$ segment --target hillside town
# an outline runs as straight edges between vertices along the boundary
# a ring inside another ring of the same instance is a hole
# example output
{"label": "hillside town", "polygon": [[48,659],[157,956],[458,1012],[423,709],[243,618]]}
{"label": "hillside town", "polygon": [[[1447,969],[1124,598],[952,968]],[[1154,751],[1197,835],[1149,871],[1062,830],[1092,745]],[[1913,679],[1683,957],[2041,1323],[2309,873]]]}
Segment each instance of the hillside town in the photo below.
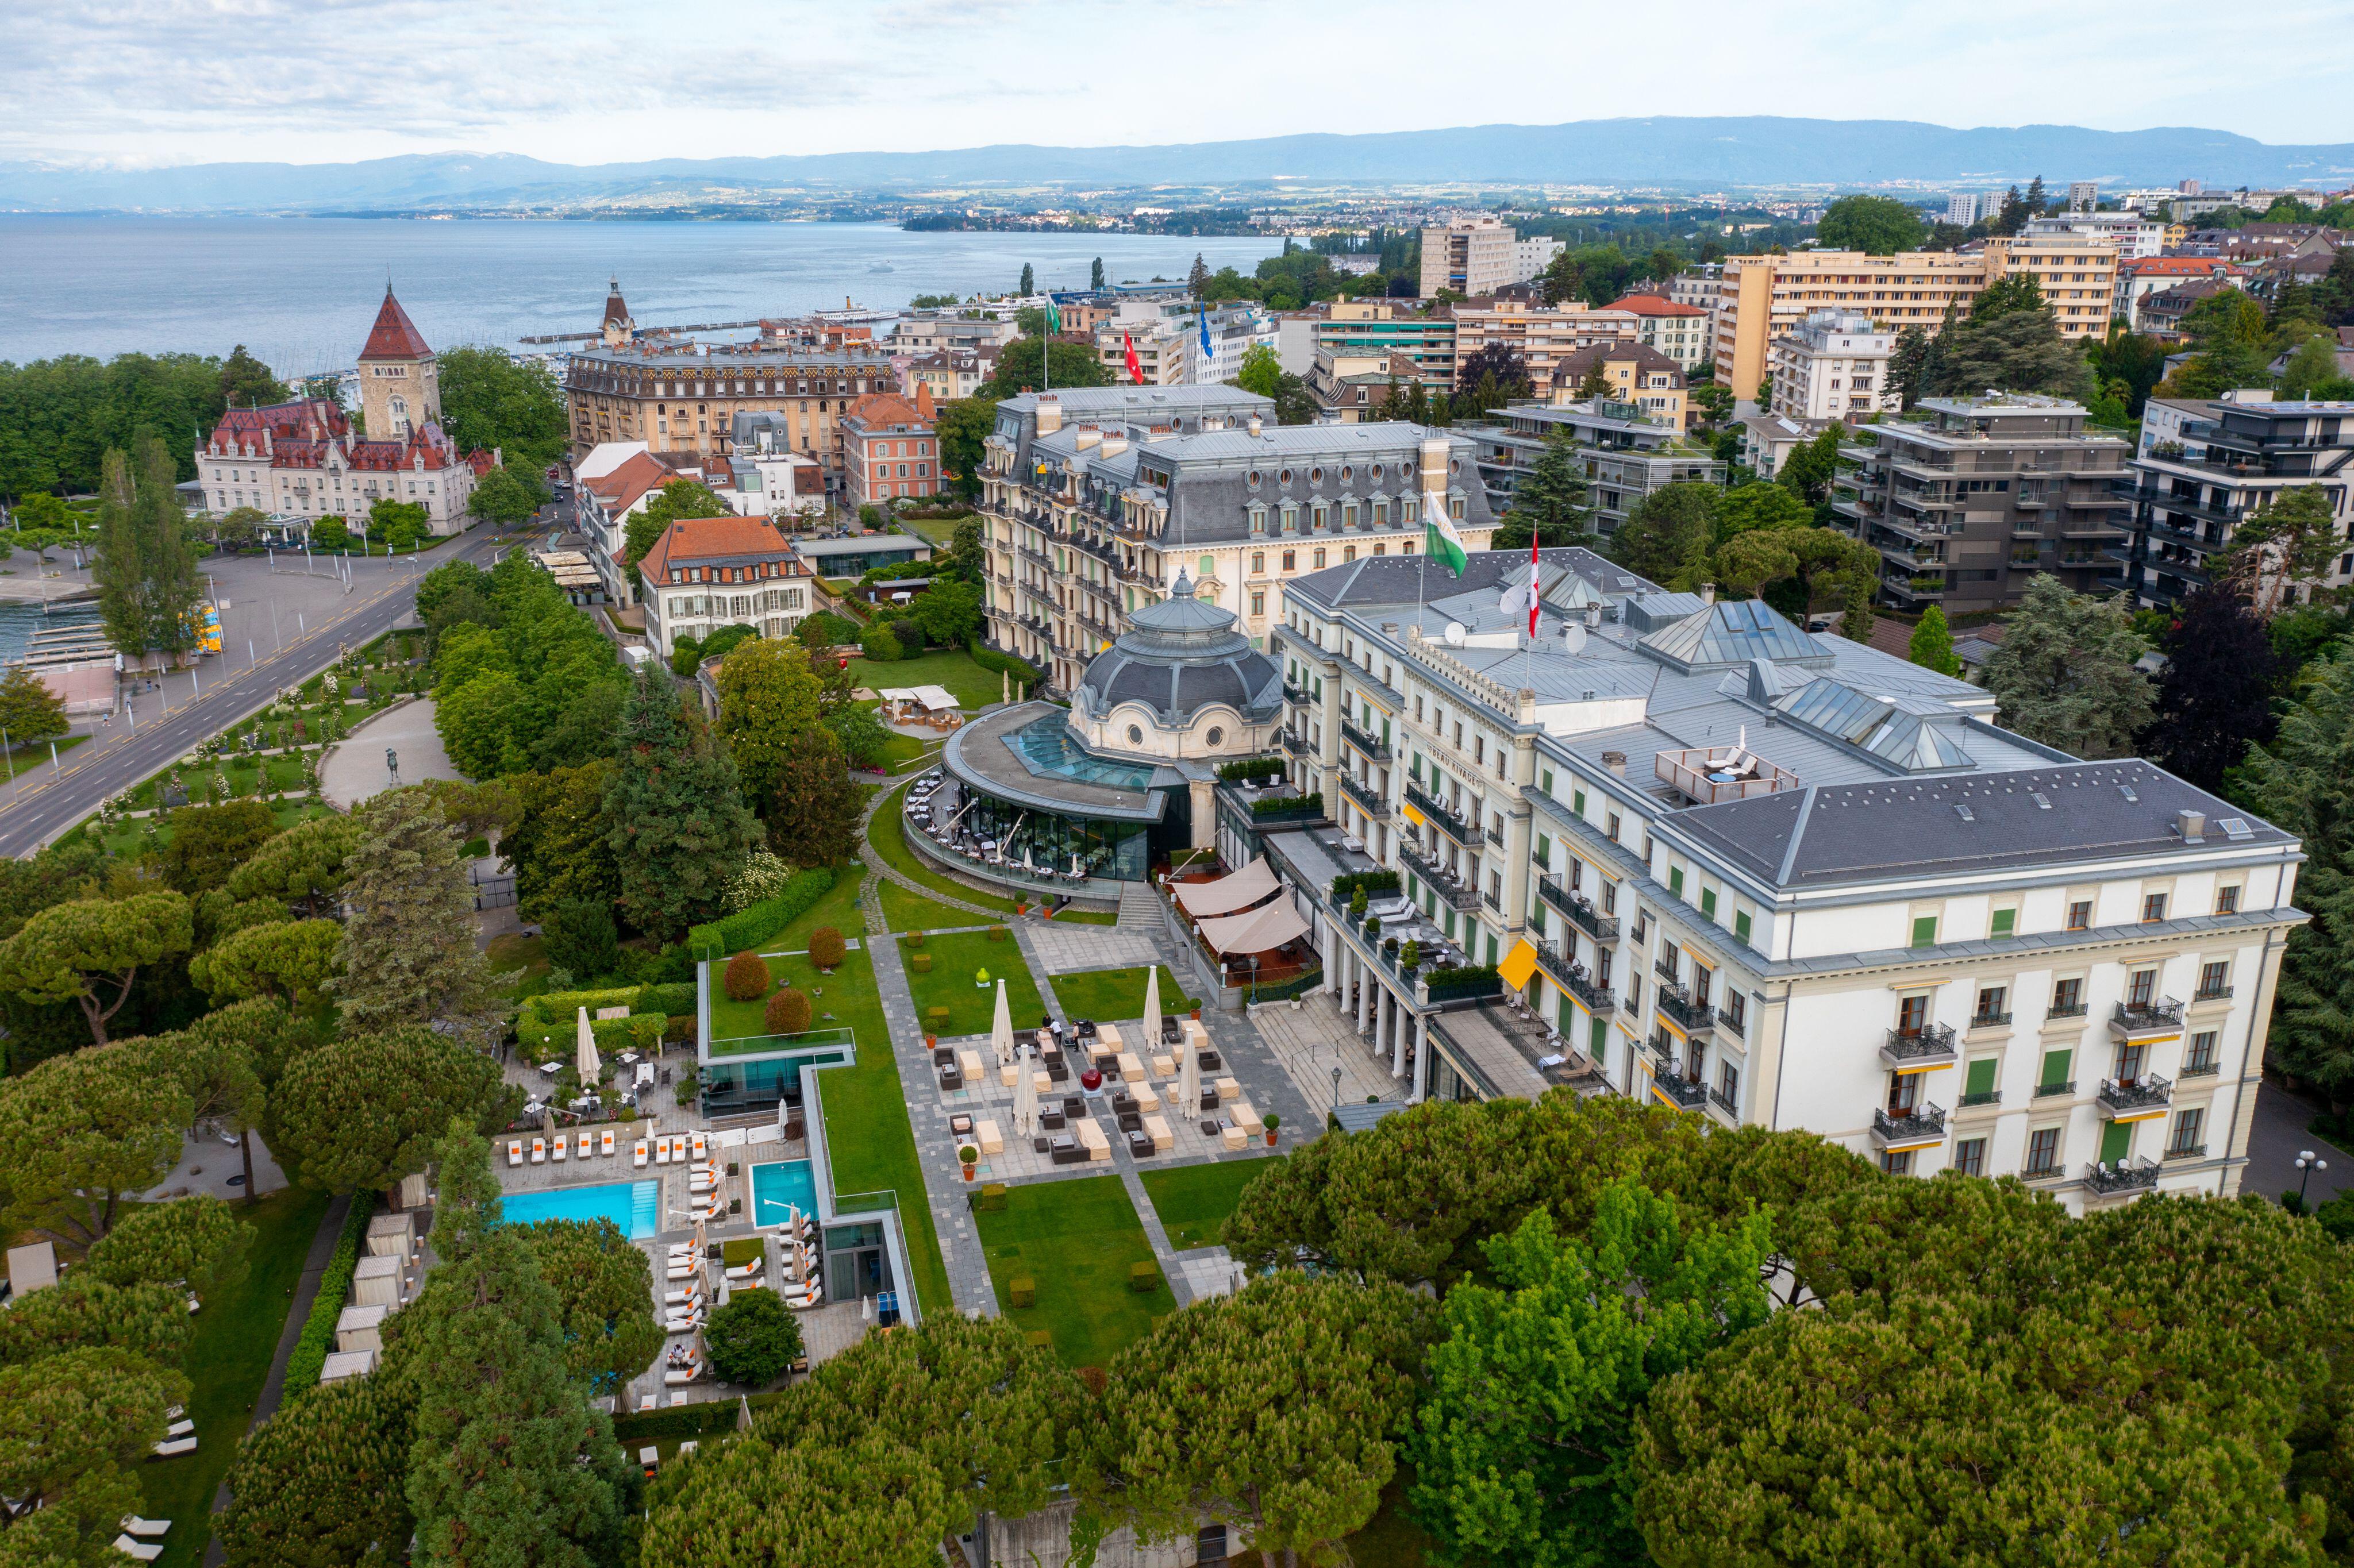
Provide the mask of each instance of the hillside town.
{"label": "hillside town", "polygon": [[[637,319],[668,280],[585,270],[573,327],[506,343],[449,336],[397,274],[324,375],[224,352],[0,363],[0,1050],[3,1544],[72,1564],[1061,1565],[2347,1562],[2354,1353],[2354,837],[2339,807],[2354,714],[2354,189],[2041,179],[1958,189],[1286,208],[1261,261],[1061,289],[1019,275],[721,323]],[[916,222],[926,232],[1214,234],[1218,209],[1135,206],[1114,222],[1051,203]]]}

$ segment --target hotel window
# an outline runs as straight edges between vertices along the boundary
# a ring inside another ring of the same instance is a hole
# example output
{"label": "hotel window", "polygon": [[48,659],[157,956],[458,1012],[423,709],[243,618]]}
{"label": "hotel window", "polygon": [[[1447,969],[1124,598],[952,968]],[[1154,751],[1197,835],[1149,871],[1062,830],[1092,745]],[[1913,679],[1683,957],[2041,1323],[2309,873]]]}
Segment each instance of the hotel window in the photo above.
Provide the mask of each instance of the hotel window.
{"label": "hotel window", "polygon": [[1255,503],[1248,508],[1250,532],[1255,535],[1262,535],[1266,532],[1267,510],[1264,505]]}
{"label": "hotel window", "polygon": [[2205,963],[2201,969],[2197,995],[2198,1000],[2211,1000],[2230,996],[2229,962],[2218,960]]}
{"label": "hotel window", "polygon": [[2218,887],[2215,903],[2215,914],[2220,915],[2229,915],[2238,912],[2241,889],[2236,884]]}
{"label": "hotel window", "polygon": [[1732,1062],[1721,1062],[1717,1097],[1721,1104],[1729,1108],[1738,1107],[1740,1070]]}
{"label": "hotel window", "polygon": [[1341,559],[1344,564],[1353,562],[1356,557],[1356,548],[1352,546],[1343,547]]}
{"label": "hotel window", "polygon": [[1286,503],[1281,506],[1280,522],[1282,531],[1288,534],[1293,534],[1299,532],[1299,509],[1296,503]]}
{"label": "hotel window", "polygon": [[2141,918],[2145,923],[2163,920],[2166,916],[2167,895],[2163,893],[2147,894],[2143,899]]}
{"label": "hotel window", "polygon": [[1342,503],[1341,509],[1342,525],[1346,528],[1357,527],[1359,508],[1356,501],[1350,500]]}
{"label": "hotel window", "polygon": [[2204,1107],[2189,1107],[2179,1112],[2175,1118],[2166,1152],[2169,1158],[2190,1158],[2204,1155],[2203,1128]]}
{"label": "hotel window", "polygon": [[1382,498],[1376,498],[1371,503],[1373,524],[1377,527],[1385,526],[1388,521],[1388,502]]}
{"label": "hotel window", "polygon": [[1266,597],[1264,592],[1254,592],[1251,596],[1251,613],[1255,616],[1264,616]]}
{"label": "hotel window", "polygon": [[2209,1031],[2192,1035],[2181,1065],[2181,1072],[2186,1075],[2212,1074],[2217,1068],[2218,1032]]}
{"label": "hotel window", "polygon": [[1956,1143],[1952,1167],[1962,1175],[1975,1177],[1984,1176],[1987,1140],[1982,1138],[1962,1140]]}
{"label": "hotel window", "polygon": [[1253,552],[1250,558],[1250,570],[1253,575],[1259,575],[1265,573],[1265,552]]}
{"label": "hotel window", "polygon": [[1908,1150],[1899,1151],[1883,1151],[1880,1157],[1880,1163],[1883,1172],[1893,1175],[1911,1175],[1914,1152]]}
{"label": "hotel window", "polygon": [[1281,555],[1281,569],[1286,572],[1295,571],[1297,565],[1297,551],[1286,550]]}
{"label": "hotel window", "polygon": [[2130,975],[2126,1001],[2128,1007],[2136,1009],[2147,1008],[2155,999],[2157,970],[2152,968],[2135,971]]}
{"label": "hotel window", "polygon": [[2069,903],[2065,928],[2072,931],[2089,930],[2094,905],[2089,900],[2081,900]]}
{"label": "hotel window", "polygon": [[2081,976],[2055,980],[2050,1014],[2054,1017],[2080,1016],[2086,1011],[2083,993],[2084,980]]}
{"label": "hotel window", "polygon": [[2031,1177],[2051,1175],[2057,1170],[2061,1128],[2043,1128],[2031,1132],[2024,1174]]}

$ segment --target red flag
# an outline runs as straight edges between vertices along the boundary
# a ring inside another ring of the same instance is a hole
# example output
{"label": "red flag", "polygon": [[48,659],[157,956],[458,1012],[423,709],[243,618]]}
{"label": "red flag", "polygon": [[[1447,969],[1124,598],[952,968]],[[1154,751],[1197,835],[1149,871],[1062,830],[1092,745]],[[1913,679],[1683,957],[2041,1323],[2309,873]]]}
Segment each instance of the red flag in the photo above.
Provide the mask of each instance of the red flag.
{"label": "red flag", "polygon": [[1529,588],[1528,633],[1532,640],[1539,632],[1539,603],[1541,564],[1538,541],[1532,533],[1531,559],[1532,568]]}
{"label": "red flag", "polygon": [[1126,366],[1134,384],[1141,385],[1143,381],[1140,359],[1134,348],[1131,336],[1124,332],[1123,336]]}

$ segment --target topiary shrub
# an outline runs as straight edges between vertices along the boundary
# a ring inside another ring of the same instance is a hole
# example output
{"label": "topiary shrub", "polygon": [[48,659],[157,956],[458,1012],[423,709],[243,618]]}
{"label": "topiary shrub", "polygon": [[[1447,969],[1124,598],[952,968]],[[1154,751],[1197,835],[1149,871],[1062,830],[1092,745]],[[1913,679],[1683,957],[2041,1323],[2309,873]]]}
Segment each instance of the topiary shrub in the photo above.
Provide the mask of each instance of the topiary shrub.
{"label": "topiary shrub", "polygon": [[752,1289],[737,1291],[726,1304],[713,1311],[704,1336],[714,1371],[726,1383],[760,1387],[783,1375],[802,1354],[803,1341],[795,1316],[774,1290]]}
{"label": "topiary shrub", "polygon": [[773,1034],[795,1034],[807,1031],[811,1026],[812,1013],[811,1001],[807,994],[789,986],[779,990],[769,998],[765,1012],[765,1022],[768,1032]]}
{"label": "topiary shrub", "polygon": [[885,625],[875,624],[865,629],[858,641],[864,656],[873,662],[896,662],[903,658],[904,649],[898,639]]}
{"label": "topiary shrub", "polygon": [[843,937],[838,929],[827,926],[812,932],[808,951],[811,963],[821,969],[830,971],[839,967],[844,959],[845,948]]}
{"label": "topiary shrub", "polygon": [[728,962],[724,972],[723,988],[726,995],[733,1001],[756,1001],[769,993],[770,978],[765,963],[757,954],[748,950],[735,955]]}

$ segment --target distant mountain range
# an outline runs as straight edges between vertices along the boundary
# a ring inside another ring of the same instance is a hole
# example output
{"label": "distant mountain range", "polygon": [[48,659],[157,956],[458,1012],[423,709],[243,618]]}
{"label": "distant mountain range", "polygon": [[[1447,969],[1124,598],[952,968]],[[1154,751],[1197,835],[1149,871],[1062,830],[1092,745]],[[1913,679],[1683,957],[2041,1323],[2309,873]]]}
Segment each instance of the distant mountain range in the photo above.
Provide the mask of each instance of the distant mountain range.
{"label": "distant mountain range", "polygon": [[1360,134],[1318,134],[1158,146],[1076,148],[1004,144],[953,151],[691,159],[570,166],[513,154],[432,154],[334,164],[216,164],[143,171],[86,171],[0,163],[0,210],[254,212],[486,210],[663,198],[726,203],[772,192],[888,193],[911,186],[1228,186],[1283,180],[1323,185],[1607,184],[1703,189],[1781,186],[1865,187],[1903,181],[1976,189],[2043,175],[2049,185],[2090,178],[2115,187],[2199,178],[2214,187],[2354,182],[2354,144],[2275,146],[2221,131],[2175,127],[2119,132],[2058,125],[1957,129],[1914,122],[1665,117]]}

